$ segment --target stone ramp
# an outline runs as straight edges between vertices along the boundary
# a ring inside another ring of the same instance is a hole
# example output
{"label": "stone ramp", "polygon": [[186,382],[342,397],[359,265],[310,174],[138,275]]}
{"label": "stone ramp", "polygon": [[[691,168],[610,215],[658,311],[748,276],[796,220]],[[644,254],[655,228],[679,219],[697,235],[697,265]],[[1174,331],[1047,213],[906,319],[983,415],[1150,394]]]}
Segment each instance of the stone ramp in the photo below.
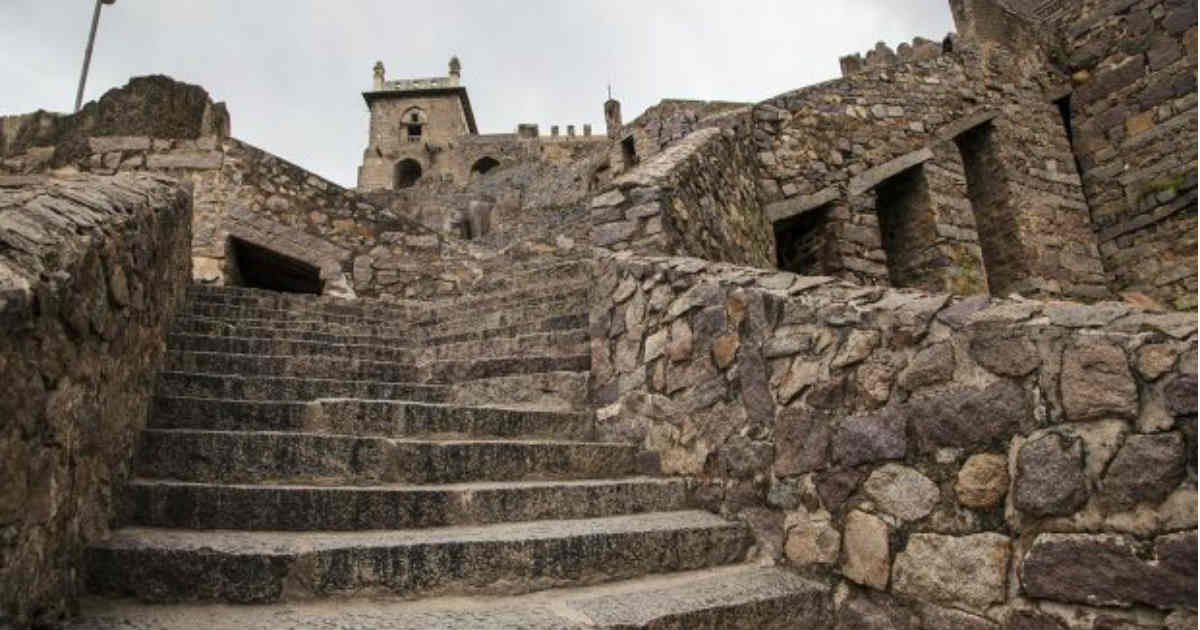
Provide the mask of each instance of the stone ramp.
{"label": "stone ramp", "polygon": [[153,605],[129,600],[85,600],[82,616],[66,627],[72,630],[98,628],[107,630],[209,628],[392,628],[396,629],[561,628],[822,628],[834,625],[828,606],[829,586],[780,569],[736,565],[639,578],[597,586],[553,589],[514,597],[448,597],[406,601],[384,598],[337,599],[250,606],[211,604]]}

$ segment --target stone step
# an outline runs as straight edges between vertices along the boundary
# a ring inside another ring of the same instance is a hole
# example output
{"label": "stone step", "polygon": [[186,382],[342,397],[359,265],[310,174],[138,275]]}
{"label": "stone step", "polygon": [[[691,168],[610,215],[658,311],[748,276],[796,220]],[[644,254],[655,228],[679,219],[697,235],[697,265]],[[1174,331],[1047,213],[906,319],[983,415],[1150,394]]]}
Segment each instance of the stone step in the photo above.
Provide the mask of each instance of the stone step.
{"label": "stone step", "polygon": [[548,305],[536,305],[516,307],[512,309],[464,314],[460,317],[448,318],[433,324],[421,326],[415,330],[423,331],[426,337],[443,337],[484,328],[500,328],[535,321],[540,321],[557,316],[586,312],[588,307],[585,298],[569,302],[555,303]]}
{"label": "stone step", "polygon": [[593,264],[592,259],[582,259],[548,264],[537,264],[531,265],[511,264],[499,269],[492,269],[470,287],[470,292],[479,293],[512,290],[534,282],[590,280]]}
{"label": "stone step", "polygon": [[220,620],[225,627],[265,629],[285,627],[330,630],[345,628],[349,624],[365,630],[391,628],[396,630],[506,628],[754,628],[767,629],[828,628],[835,624],[830,608],[832,589],[824,583],[806,578],[786,569],[739,564],[642,577],[591,586],[558,588],[509,597],[446,597],[406,601],[396,598],[371,598],[339,599],[335,615],[325,600],[280,603],[251,606],[211,603],[162,605],[142,603],[134,600],[85,598],[80,616],[67,623],[68,630],[155,628],[178,630],[195,628],[198,620]]}
{"label": "stone step", "polygon": [[536,374],[558,372],[586,372],[590,370],[591,357],[589,353],[563,356],[527,356],[521,355],[490,358],[446,360],[434,361],[420,367],[421,382],[454,384],[468,381],[525,374]]}
{"label": "stone step", "polygon": [[348,325],[367,325],[382,328],[390,327],[400,330],[411,327],[423,327],[515,313],[536,313],[553,314],[565,308],[587,305],[589,289],[585,286],[562,289],[551,288],[548,293],[518,294],[511,297],[482,297],[468,302],[436,303],[427,305],[423,312],[413,307],[393,315],[369,309],[362,310],[354,308],[355,301],[337,310],[296,308],[274,308],[271,301],[265,306],[257,304],[228,303],[199,299],[189,300],[181,312],[182,316],[211,318],[225,320],[266,320],[278,322],[299,321],[318,321]]}
{"label": "stone step", "polygon": [[612,581],[656,573],[694,569],[740,562],[751,540],[744,526],[705,512],[683,511],[561,521],[539,521],[430,529],[353,532],[245,532],[222,530],[200,531],[148,528],[124,528],[84,553],[85,588],[92,594],[136,597],[144,601],[219,600],[246,603],[285,601],[323,596],[384,594],[403,597],[461,594],[515,594],[555,587]]}
{"label": "stone step", "polygon": [[436,300],[422,304],[426,311],[421,321],[432,322],[454,313],[506,310],[518,306],[526,306],[536,304],[551,304],[570,301],[586,300],[591,286],[591,280],[572,279],[568,282],[546,282],[539,278],[534,284],[524,286],[511,290]]}
{"label": "stone step", "polygon": [[594,438],[594,414],[475,406],[462,406],[381,400],[330,399],[313,401],[231,400],[208,398],[159,396],[154,398],[148,426],[152,428],[240,431],[287,431],[385,437],[416,437],[442,435],[482,437],[555,437],[559,439],[588,441]]}
{"label": "stone step", "polygon": [[513,480],[611,478],[635,474],[637,446],[611,443],[526,440],[466,440],[445,441],[285,432],[213,431],[185,429],[146,429],[141,433],[134,463],[137,476],[185,481],[232,483],[313,483],[343,485],[403,482],[415,484]]}
{"label": "stone step", "polygon": [[384,343],[367,344],[357,343],[330,343],[319,341],[273,337],[242,337],[172,333],[168,337],[168,350],[180,351],[218,352],[222,353],[241,354],[302,356],[324,356],[377,361],[387,361],[403,363],[415,363],[421,351],[410,346]]}
{"label": "stone step", "polygon": [[588,398],[588,387],[589,371],[557,371],[514,375],[457,382],[450,385],[447,401],[454,404],[470,406],[500,406],[514,408],[554,410],[581,410],[590,409]]}
{"label": "stone step", "polygon": [[351,300],[322,296],[237,287],[217,287],[193,285],[188,288],[188,300],[192,303],[219,304],[232,306],[292,310],[303,310],[307,312],[351,315],[363,315],[380,319],[408,319],[422,311],[418,303],[400,304],[371,299],[359,299]]}
{"label": "stone step", "polygon": [[535,333],[530,333],[509,337],[500,336],[482,339],[430,345],[423,350],[420,355],[423,360],[458,360],[482,356],[506,356],[534,354],[544,356],[561,356],[590,354],[590,339],[587,331],[580,329]]}
{"label": "stone step", "polygon": [[376,345],[392,347],[420,347],[537,333],[588,329],[588,316],[586,312],[552,316],[500,327],[481,327],[451,334],[427,336],[421,331],[394,332],[390,330],[385,334],[372,333],[367,329],[317,322],[295,322],[267,325],[249,325],[208,318],[177,318],[173,323],[171,335],[193,335],[211,337],[258,339],[278,339],[338,345]]}
{"label": "stone step", "polygon": [[427,382],[429,378],[423,378],[421,369],[413,363],[384,362],[361,359],[309,355],[293,356],[169,350],[165,368],[170,371],[251,376],[322,378],[336,378],[350,380],[367,380],[393,382]]}
{"label": "stone step", "polygon": [[397,400],[417,402],[449,402],[450,390],[444,385],[358,380],[228,375],[171,371],[164,371],[159,373],[155,395],[246,400],[303,401],[330,398],[351,398],[373,400]]}
{"label": "stone step", "polygon": [[123,502],[130,525],[192,529],[218,529],[270,531],[355,530],[438,527],[556,519],[577,519],[687,509],[687,495],[684,480],[636,478],[619,480],[487,482],[426,486],[402,485],[365,486],[220,485],[141,479],[126,485]]}

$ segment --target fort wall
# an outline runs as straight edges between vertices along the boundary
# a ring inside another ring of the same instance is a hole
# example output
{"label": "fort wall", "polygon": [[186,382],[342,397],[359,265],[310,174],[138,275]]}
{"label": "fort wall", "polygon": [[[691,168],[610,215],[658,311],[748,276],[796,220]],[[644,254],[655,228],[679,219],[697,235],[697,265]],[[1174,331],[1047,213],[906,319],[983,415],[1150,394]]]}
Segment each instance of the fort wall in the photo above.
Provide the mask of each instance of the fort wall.
{"label": "fort wall", "polygon": [[647,452],[646,471],[691,478],[694,502],[753,527],[763,557],[822,578],[843,579],[832,604],[841,623],[907,627],[1084,627],[1185,625],[1194,614],[1196,537],[1196,314],[1155,314],[1114,302],[1091,304],[977,297],[957,301],[947,294],[859,286],[824,277],[778,273],[691,258],[640,257],[623,252],[598,258],[591,315],[592,389],[601,439],[639,443]]}
{"label": "fort wall", "polygon": [[164,363],[166,331],[190,283],[191,200],[187,187],[153,174],[123,174],[110,178],[79,176],[56,178],[0,176],[0,358],[4,392],[0,399],[0,463],[4,478],[0,506],[0,625],[48,622],[73,611],[80,592],[78,569],[84,547],[105,537],[116,514],[115,491],[129,477],[131,451],[147,416],[155,375]]}

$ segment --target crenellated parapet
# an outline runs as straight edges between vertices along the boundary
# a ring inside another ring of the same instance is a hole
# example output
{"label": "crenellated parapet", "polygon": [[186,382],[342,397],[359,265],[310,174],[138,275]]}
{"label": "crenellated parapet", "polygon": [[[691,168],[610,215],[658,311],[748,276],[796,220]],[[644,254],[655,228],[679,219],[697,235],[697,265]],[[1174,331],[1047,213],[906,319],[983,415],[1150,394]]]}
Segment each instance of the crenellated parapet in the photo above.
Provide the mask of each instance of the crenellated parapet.
{"label": "crenellated parapet", "polygon": [[911,44],[906,42],[899,44],[894,51],[884,42],[880,41],[871,49],[862,54],[858,53],[844,56],[839,59],[841,71],[843,77],[868,69],[885,67],[905,63],[924,61],[936,58],[942,54],[953,41],[954,35],[949,33],[943,42],[937,42],[920,37],[914,37]]}

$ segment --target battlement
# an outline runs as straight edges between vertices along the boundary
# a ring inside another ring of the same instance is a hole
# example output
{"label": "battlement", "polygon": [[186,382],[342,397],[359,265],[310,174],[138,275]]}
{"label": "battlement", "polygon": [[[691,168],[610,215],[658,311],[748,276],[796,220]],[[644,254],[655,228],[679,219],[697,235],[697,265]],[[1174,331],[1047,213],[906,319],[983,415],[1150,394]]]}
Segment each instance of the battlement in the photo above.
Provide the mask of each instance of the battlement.
{"label": "battlement", "polygon": [[895,52],[882,40],[864,54],[856,53],[844,56],[839,59],[843,77],[868,69],[886,67],[898,64],[929,60],[940,56],[954,39],[952,32],[940,43],[920,37],[914,37],[911,44],[906,42],[899,44]]}
{"label": "battlement", "polygon": [[451,88],[460,86],[459,77],[453,76],[435,77],[395,80],[385,81],[381,90],[394,91],[403,91],[430,90]]}

